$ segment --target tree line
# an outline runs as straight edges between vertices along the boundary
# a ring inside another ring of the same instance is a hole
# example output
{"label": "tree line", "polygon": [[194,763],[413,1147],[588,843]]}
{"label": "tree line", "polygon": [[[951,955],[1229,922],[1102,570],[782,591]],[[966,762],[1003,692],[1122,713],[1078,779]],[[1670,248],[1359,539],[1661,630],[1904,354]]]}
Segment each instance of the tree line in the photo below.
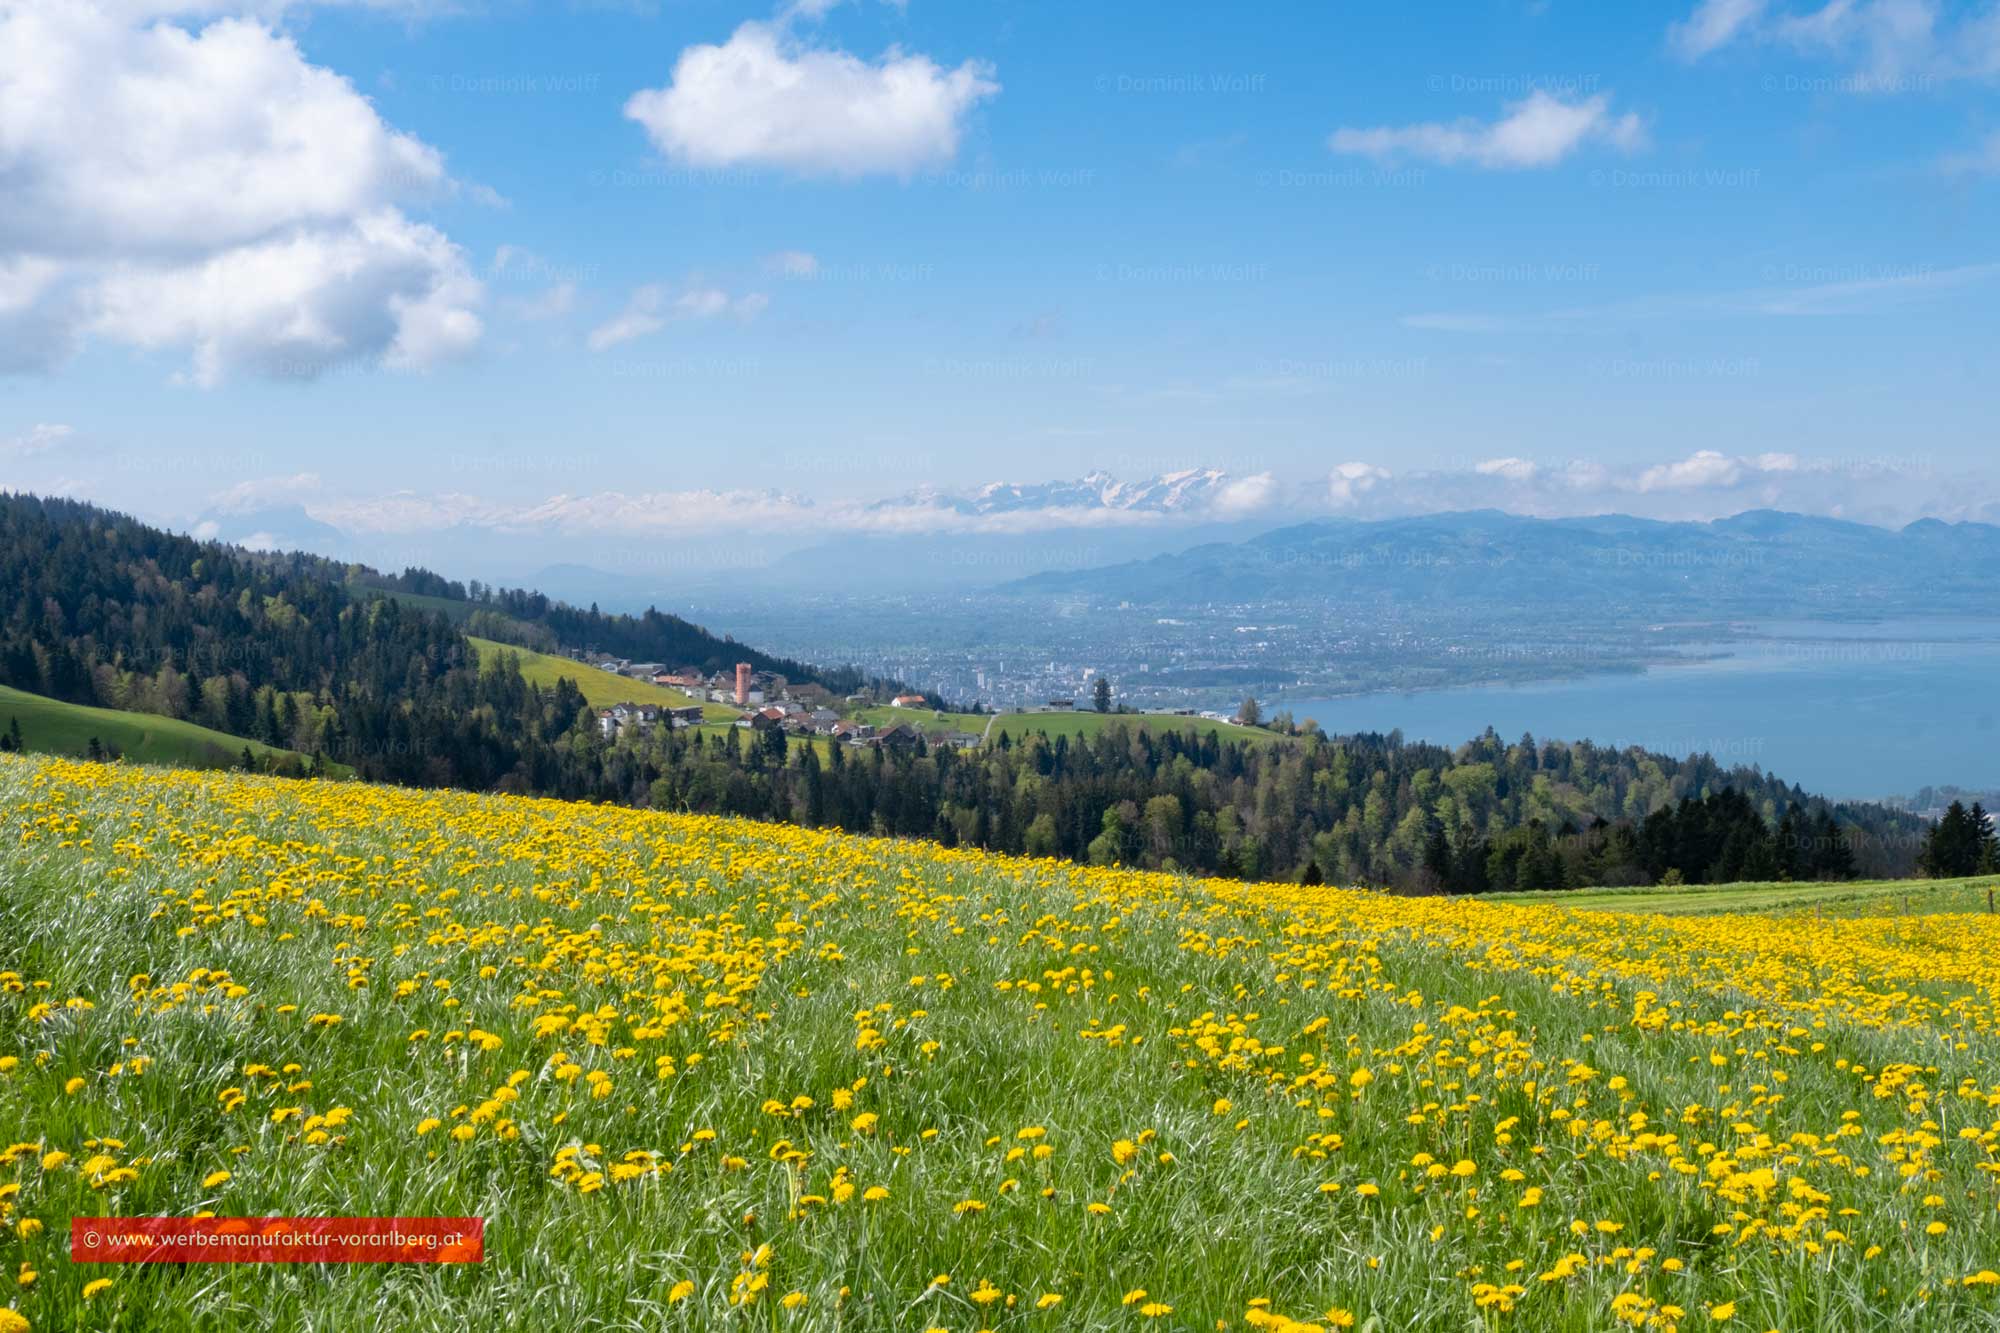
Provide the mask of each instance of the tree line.
{"label": "tree line", "polygon": [[975,750],[818,748],[769,733],[753,738],[665,732],[606,743],[578,738],[579,749],[600,748],[604,785],[589,795],[667,809],[733,814],[1033,855],[1254,879],[1290,879],[1465,893],[1601,885],[1901,876],[1913,871],[1922,821],[1878,806],[1826,802],[1751,769],[1724,769],[1704,755],[1685,760],[1577,743],[1504,741],[1491,731],[1456,749],[1405,741],[1400,735],[1303,736],[1291,742],[1261,743],[1115,724],[1089,739],[1037,734]]}

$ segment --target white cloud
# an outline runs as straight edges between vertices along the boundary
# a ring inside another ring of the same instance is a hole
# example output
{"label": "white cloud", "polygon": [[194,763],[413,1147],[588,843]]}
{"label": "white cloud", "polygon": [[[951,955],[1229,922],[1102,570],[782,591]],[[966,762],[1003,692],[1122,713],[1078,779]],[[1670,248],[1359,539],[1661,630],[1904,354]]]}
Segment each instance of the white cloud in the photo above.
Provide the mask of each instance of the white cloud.
{"label": "white cloud", "polygon": [[811,253],[795,250],[786,250],[769,255],[764,262],[767,271],[789,278],[812,278],[818,275],[820,267],[818,259]]}
{"label": "white cloud", "polygon": [[319,473],[302,472],[297,474],[253,479],[238,483],[211,497],[210,508],[223,515],[239,514],[282,502],[295,501],[304,496],[318,493],[323,483]]}
{"label": "white cloud", "polygon": [[1268,508],[1279,498],[1279,485],[1271,473],[1266,472],[1231,480],[1224,484],[1214,497],[1213,508],[1219,514],[1230,517],[1243,517]]}
{"label": "white cloud", "polygon": [[481,291],[458,250],[440,232],[386,209],[333,232],[307,228],[180,265],[116,263],[98,280],[82,323],[86,331],[145,348],[191,347],[195,382],[209,387],[237,369],[281,379],[310,379],[337,368],[378,362],[395,368],[422,369],[467,350],[481,336],[482,324],[470,308]]}
{"label": "white cloud", "polygon": [[55,362],[86,336],[193,353],[195,380],[209,384],[237,369],[296,376],[346,362],[420,369],[462,352],[480,337],[480,289],[458,249],[435,229],[408,220],[396,204],[442,197],[454,188],[435,149],[389,127],[344,78],[307,62],[293,42],[253,20],[225,17],[200,28],[127,22],[133,14],[76,4],[19,2],[0,12],[0,180],[0,336],[11,342],[30,323],[55,339]]}
{"label": "white cloud", "polygon": [[1687,59],[1697,59],[1734,42],[1745,40],[1784,46],[1802,55],[1845,62],[1853,72],[1838,84],[1842,90],[1864,94],[1918,90],[1936,81],[2000,76],[2000,6],[1971,4],[1960,8],[1955,19],[1935,0],[1828,0],[1806,9],[1771,14],[1766,0],[1703,0],[1686,20],[1669,28],[1668,43]]}
{"label": "white cloud", "polygon": [[805,46],[779,24],[746,22],[722,45],[696,45],[683,50],[667,86],[639,91],[625,105],[626,116],[642,125],[658,148],[672,158],[707,167],[768,166],[805,175],[853,178],[874,173],[907,177],[919,168],[950,161],[956,154],[966,115],[978,102],[1000,91],[989,64],[971,59],[948,71],[925,56],[892,48],[874,63],[840,50]]}
{"label": "white cloud", "polygon": [[1687,20],[1670,27],[1669,44],[1683,59],[1696,60],[1729,43],[1763,15],[1768,0],[1703,0]]}
{"label": "white cloud", "polygon": [[663,284],[647,284],[633,290],[623,311],[591,331],[586,341],[591,350],[600,352],[629,341],[656,333],[676,319],[707,319],[728,315],[747,322],[768,307],[768,297],[760,292],[734,296],[713,287],[693,287],[673,297]]}
{"label": "white cloud", "polygon": [[1768,453],[1752,457],[1731,456],[1714,450],[1699,450],[1685,459],[1649,467],[1639,474],[1633,488],[1640,492],[1730,489],[1747,480],[1756,480],[1763,474],[1796,472],[1801,464],[1794,454]]}
{"label": "white cloud", "polygon": [[1733,485],[1742,478],[1743,466],[1740,461],[1715,450],[1700,450],[1685,459],[1648,468],[1638,478],[1637,489],[1641,491],[1706,489]]}
{"label": "white cloud", "polygon": [[74,437],[74,428],[66,424],[54,423],[37,423],[20,435],[8,440],[0,441],[0,455],[19,458],[36,456],[51,452]]}
{"label": "white cloud", "polygon": [[371,498],[316,504],[308,507],[312,517],[349,531],[375,535],[432,533],[461,524],[507,532],[617,533],[630,535],[751,528],[767,530],[792,526],[811,516],[812,501],[771,491],[692,490],[632,494],[608,491],[585,496],[559,495],[527,505],[504,504],[461,493],[427,496],[405,490]]}
{"label": "white cloud", "polygon": [[1532,461],[1515,457],[1505,457],[1481,462],[1475,465],[1475,471],[1481,475],[1498,477],[1511,481],[1529,481],[1537,475],[1538,465]]}
{"label": "white cloud", "polygon": [[1330,135],[1329,146],[1334,152],[1387,160],[1415,158],[1447,165],[1466,164],[1498,169],[1527,169],[1553,166],[1588,143],[1602,143],[1627,153],[1645,146],[1645,123],[1635,114],[1613,115],[1606,93],[1571,102],[1538,89],[1523,100],[1508,105],[1501,119],[1487,124],[1467,117],[1450,123],[1433,122],[1399,127],[1341,128]]}
{"label": "white cloud", "polygon": [[1329,475],[1328,498],[1336,508],[1350,506],[1391,478],[1389,471],[1378,466],[1359,461],[1349,461],[1337,465]]}
{"label": "white cloud", "polygon": [[[806,496],[772,490],[604,491],[519,503],[454,492],[331,497],[318,492],[317,477],[270,478],[217,498],[240,512],[289,498],[315,519],[357,536],[427,536],[458,528],[520,537],[693,537],[716,533],[760,533],[807,539],[832,533],[995,536],[1157,527],[1256,517],[1283,523],[1328,514],[1362,518],[1492,508],[1545,517],[1622,513],[1667,520],[1709,520],[1754,508],[1776,508],[1894,524],[1925,515],[1993,521],[2000,504],[1990,478],[1937,475],[1923,458],[1815,459],[1781,451],[1740,455],[1707,448],[1675,459],[1615,460],[1506,456],[1448,468],[1390,470],[1364,461],[1341,462],[1320,482],[1196,471],[1127,486],[1107,481],[1096,503],[1069,482],[1038,486],[994,485],[955,495],[925,489],[874,502],[851,497],[818,503]],[[1119,505],[1133,491],[1153,495],[1163,485],[1194,474],[1216,481],[1188,504],[1145,509]],[[1005,493],[1030,496],[1036,503],[988,509],[967,502]]]}

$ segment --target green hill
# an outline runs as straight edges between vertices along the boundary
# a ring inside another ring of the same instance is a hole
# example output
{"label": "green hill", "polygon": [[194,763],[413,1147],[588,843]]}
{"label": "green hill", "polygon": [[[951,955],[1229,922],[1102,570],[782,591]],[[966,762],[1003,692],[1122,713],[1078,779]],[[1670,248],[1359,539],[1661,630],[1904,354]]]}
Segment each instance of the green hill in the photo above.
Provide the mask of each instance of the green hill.
{"label": "green hill", "polygon": [[492,661],[498,654],[509,653],[518,656],[521,675],[528,683],[550,689],[560,677],[572,680],[591,707],[602,708],[620,703],[656,705],[662,707],[686,707],[700,702],[706,718],[717,721],[732,721],[741,711],[729,706],[699,701],[681,691],[614,674],[567,658],[538,652],[468,635],[467,641],[484,661]]}
{"label": "green hill", "polygon": [[304,759],[291,751],[278,749],[189,722],[160,716],[68,703],[0,685],[0,729],[12,719],[19,722],[26,750],[74,756],[87,755],[91,739],[133,761],[195,767],[228,767],[238,765],[245,745],[260,759],[270,757]]}

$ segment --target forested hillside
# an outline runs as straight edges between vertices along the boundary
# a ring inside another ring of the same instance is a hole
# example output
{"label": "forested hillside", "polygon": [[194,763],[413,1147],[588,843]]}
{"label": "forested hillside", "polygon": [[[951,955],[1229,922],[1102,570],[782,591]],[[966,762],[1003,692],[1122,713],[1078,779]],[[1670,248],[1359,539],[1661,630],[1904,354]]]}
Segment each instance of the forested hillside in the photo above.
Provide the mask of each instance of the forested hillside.
{"label": "forested hillside", "polygon": [[663,808],[738,814],[854,830],[935,838],[949,845],[1258,879],[1305,879],[1459,892],[1672,882],[1903,876],[1912,873],[1922,841],[1923,821],[1875,804],[1831,804],[1752,769],[1726,769],[1705,755],[1686,760],[1578,743],[1505,742],[1490,732],[1454,750],[1390,736],[1304,737],[1279,746],[1114,726],[1092,739],[1035,737],[982,750],[897,754],[793,751],[730,737],[660,735],[606,751],[600,797]]}
{"label": "forested hillside", "polygon": [[579,798],[931,838],[952,845],[1261,879],[1307,879],[1461,892],[1606,884],[1907,875],[1916,866],[1924,822],[1876,805],[1830,805],[1759,771],[1590,745],[1479,737],[1454,751],[1390,736],[1305,737],[1259,745],[1177,730],[1113,727],[1090,739],[1002,734],[995,746],[965,751],[788,743],[781,733],[655,731],[607,742],[573,682],[532,685],[509,662],[478,664],[453,616],[425,606],[442,599],[512,624],[595,637],[599,648],[675,661],[700,649],[672,617],[610,617],[413,573],[363,593],[347,566],[300,554],[267,554],[175,536],[84,504],[27,497],[0,497],[0,684],[59,700],[177,718],[349,767],[366,779]]}
{"label": "forested hillside", "polygon": [[650,609],[638,615],[601,613],[595,605],[583,610],[529,589],[499,589],[475,580],[462,584],[423,569],[409,569],[396,576],[369,574],[355,579],[355,585],[386,594],[401,594],[424,599],[420,604],[445,603],[471,634],[546,652],[582,650],[676,667],[695,666],[709,671],[728,670],[738,662],[749,662],[755,670],[775,673],[795,682],[815,682],[840,695],[865,688],[900,693],[902,682],[869,678],[851,667],[824,667],[766,653],[725,636],[719,636],[680,617]]}

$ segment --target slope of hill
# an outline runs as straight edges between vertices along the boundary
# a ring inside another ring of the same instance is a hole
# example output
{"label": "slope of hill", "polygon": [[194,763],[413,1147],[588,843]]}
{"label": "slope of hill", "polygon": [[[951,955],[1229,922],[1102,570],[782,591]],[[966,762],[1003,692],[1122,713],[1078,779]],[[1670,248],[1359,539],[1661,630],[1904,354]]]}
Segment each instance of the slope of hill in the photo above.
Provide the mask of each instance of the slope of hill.
{"label": "slope of hill", "polygon": [[[656,705],[662,707],[687,707],[699,702],[681,691],[598,669],[566,658],[468,635],[467,640],[485,665],[511,653],[521,675],[529,684],[552,690],[562,678],[572,681],[587,703],[596,709],[620,703]],[[705,717],[718,721],[733,720],[740,712],[736,708],[702,702]]]}
{"label": "slope of hill", "polygon": [[[0,995],[0,1154],[15,1262],[40,1276],[5,1297],[32,1329],[183,1323],[362,1329],[558,1328],[573,1333],[647,1328],[829,1330],[1535,1329],[1975,1329],[1994,1322],[1989,1086],[2000,1055],[2000,920],[1983,914],[1880,920],[1616,914],[1078,867],[741,821],[555,802],[0,757],[0,959],[22,993]],[[356,1263],[321,1281],[281,1264],[96,1266],[67,1261],[68,1227],[119,1215],[485,1217],[484,1262],[465,1268]]]}
{"label": "slope of hill", "polygon": [[1035,575],[1006,586],[1008,591],[1159,603],[1397,599],[1412,606],[1498,605],[1519,616],[1542,609],[1728,614],[1825,609],[1840,611],[1949,609],[1963,613],[2000,609],[2000,587],[1989,576],[2000,556],[2000,527],[1923,522],[1895,531],[1831,519],[1757,510],[1710,523],[1672,523],[1618,516],[1539,520],[1490,510],[1372,521],[1334,520],[1291,526],[1240,543],[1211,543],[1144,561]]}
{"label": "slope of hill", "polygon": [[305,756],[177,719],[58,701],[0,685],[0,732],[18,721],[26,751],[74,756],[88,755],[91,741],[128,760],[200,768],[239,766],[245,747],[260,761],[305,762]]}
{"label": "slope of hill", "polygon": [[1775,913],[1802,911],[1852,916],[1989,912],[2000,876],[1990,875],[1941,880],[1907,879],[1820,882],[1806,881],[1763,881],[1694,886],[1627,888],[1586,888],[1565,892],[1505,893],[1483,895],[1484,902],[1561,904],[1566,909],[1668,914]]}

